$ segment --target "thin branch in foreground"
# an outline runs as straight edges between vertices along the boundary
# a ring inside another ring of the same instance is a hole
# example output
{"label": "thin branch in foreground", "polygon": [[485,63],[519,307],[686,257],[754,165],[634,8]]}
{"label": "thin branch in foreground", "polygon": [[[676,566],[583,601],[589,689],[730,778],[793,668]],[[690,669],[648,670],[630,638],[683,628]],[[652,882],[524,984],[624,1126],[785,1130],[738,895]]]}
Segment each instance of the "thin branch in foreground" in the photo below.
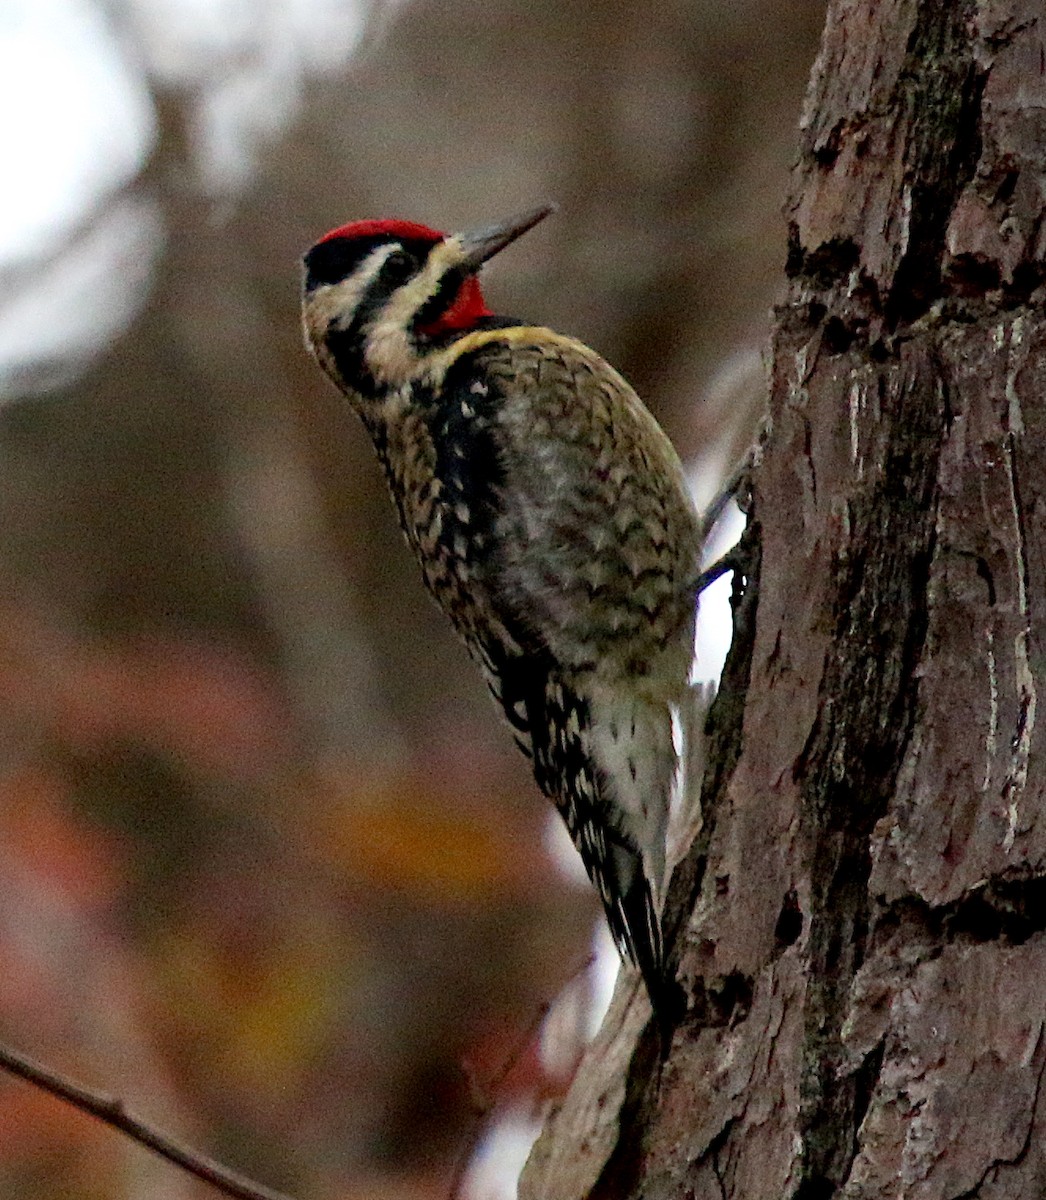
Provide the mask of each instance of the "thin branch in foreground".
{"label": "thin branch in foreground", "polygon": [[87,1088],[64,1077],[0,1042],[0,1068],[49,1093],[117,1130],[194,1176],[210,1184],[234,1200],[293,1200],[289,1196],[258,1184],[168,1136],[130,1113],[120,1099]]}

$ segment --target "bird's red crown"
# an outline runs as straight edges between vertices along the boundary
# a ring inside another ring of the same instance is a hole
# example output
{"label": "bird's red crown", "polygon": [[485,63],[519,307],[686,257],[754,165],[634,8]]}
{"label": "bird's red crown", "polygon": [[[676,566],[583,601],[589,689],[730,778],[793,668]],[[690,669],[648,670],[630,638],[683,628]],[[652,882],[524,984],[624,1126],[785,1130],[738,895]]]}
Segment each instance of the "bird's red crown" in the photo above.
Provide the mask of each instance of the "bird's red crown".
{"label": "bird's red crown", "polygon": [[349,223],[331,230],[321,238],[319,244],[341,237],[353,239],[358,238],[373,238],[385,236],[435,243],[444,239],[447,235],[422,224],[399,219],[369,219]]}

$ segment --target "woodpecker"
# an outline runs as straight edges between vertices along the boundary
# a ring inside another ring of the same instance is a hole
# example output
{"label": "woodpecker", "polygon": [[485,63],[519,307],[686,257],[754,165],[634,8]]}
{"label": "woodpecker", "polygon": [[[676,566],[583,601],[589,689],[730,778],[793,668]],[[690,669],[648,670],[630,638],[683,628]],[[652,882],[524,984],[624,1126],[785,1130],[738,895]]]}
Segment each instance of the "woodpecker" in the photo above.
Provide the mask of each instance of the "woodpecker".
{"label": "woodpecker", "polygon": [[406,220],[361,220],[329,231],[304,256],[303,326],[308,347],[363,421],[383,467],[406,539],[419,560],[425,583],[468,647],[532,768],[538,785],[557,807],[600,895],[618,950],[640,969],[656,1013],[666,990],[661,924],[668,811],[680,764],[673,717],[684,697],[692,661],[702,529],[673,446],[631,387],[604,359],[580,341],[539,325],[492,314],[476,278],[481,265],[554,211],[547,205],[474,232],[449,235]]}

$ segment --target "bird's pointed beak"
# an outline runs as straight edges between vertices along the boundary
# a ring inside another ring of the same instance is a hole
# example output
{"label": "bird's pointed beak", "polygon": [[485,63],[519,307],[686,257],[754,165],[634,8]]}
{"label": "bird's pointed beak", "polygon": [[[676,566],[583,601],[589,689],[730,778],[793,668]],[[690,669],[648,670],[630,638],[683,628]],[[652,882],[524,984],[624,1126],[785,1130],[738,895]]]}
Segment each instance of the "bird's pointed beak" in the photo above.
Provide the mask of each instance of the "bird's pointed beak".
{"label": "bird's pointed beak", "polygon": [[555,204],[546,204],[490,226],[456,235],[465,252],[464,265],[474,272],[485,262],[532,228],[557,209]]}

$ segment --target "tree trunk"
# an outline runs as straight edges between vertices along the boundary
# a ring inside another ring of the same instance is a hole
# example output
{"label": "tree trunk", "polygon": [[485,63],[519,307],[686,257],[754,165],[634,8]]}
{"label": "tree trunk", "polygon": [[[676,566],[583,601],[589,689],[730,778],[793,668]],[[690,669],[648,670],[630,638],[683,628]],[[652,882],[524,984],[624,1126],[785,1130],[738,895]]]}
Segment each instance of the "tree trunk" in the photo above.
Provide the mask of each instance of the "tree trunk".
{"label": "tree trunk", "polygon": [[787,297],[776,315],[770,401],[772,428],[754,485],[748,536],[751,564],[736,598],[734,646],[711,718],[701,833],[673,878],[667,921],[688,1006],[662,1066],[642,998],[623,987],[563,1106],[549,1121],[520,1185],[523,1200],[630,1197],[706,1200],[1041,1197],[1046,1191],[1046,819],[1038,694],[1046,682],[1040,618],[1046,593],[1046,21],[1041,0],[832,0],[807,102],[794,181]]}

